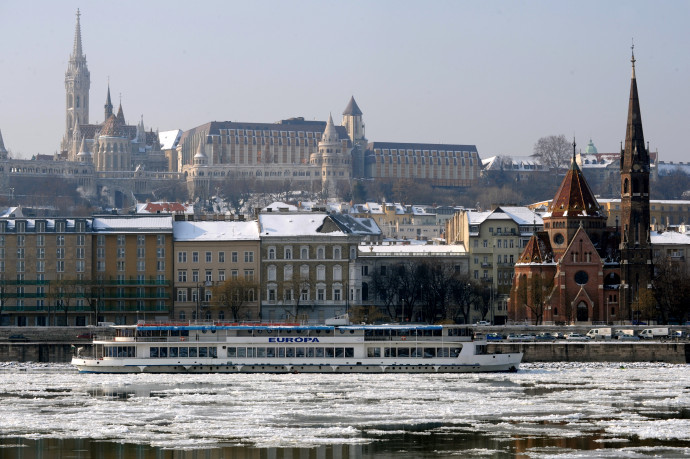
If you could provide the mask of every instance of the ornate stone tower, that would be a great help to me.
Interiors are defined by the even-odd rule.
[[[76,148],[71,145],[73,137],[73,131],[75,124],[88,124],[89,120],[89,102],[90,74],[87,66],[86,57],[83,53],[80,26],[80,11],[78,10],[76,16],[77,16],[73,49],[65,76],[66,102],[66,129],[61,148],[62,151],[69,151]]]
[[[621,258],[621,278],[620,307],[623,314],[627,313],[630,317],[643,306],[640,302],[640,293],[650,288],[653,274],[653,254],[650,237],[650,203],[649,199],[650,159],[644,140],[635,70],[634,52],[631,59],[632,65],[632,74],[625,142],[620,161],[621,183],[621,242],[620,246]]]
[[[356,102],[353,95],[342,114],[343,117],[341,125],[345,127],[352,143],[352,176],[359,177],[364,177],[364,153],[366,150],[368,142],[365,136],[365,126],[363,122],[363,114]]]
[[[318,153],[311,155],[311,164],[316,164],[321,167],[322,181],[322,190],[329,197],[333,197],[337,196],[339,191],[348,186],[351,178],[351,157],[350,150],[347,145],[347,141],[340,139],[333,122],[332,118],[329,114],[327,125],[318,145]]]

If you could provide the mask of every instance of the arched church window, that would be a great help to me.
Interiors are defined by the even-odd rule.
[[[623,192],[624,194],[628,194],[629,192],[629,183],[627,177],[624,181],[623,186]]]

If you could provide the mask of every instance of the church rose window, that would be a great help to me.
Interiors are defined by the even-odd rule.
[[[554,237],[554,242],[559,245],[564,243],[564,236],[560,233],[557,233]]]
[[[577,284],[581,285],[585,285],[588,281],[588,274],[584,271],[579,271],[575,273],[574,279]]]

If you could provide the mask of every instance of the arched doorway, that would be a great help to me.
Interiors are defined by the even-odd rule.
[[[577,309],[577,321],[580,322],[584,322],[588,321],[588,305],[583,301],[582,301],[578,304]]]

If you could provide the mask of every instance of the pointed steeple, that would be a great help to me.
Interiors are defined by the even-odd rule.
[[[3,160],[8,158],[8,152],[5,147],[4,144],[1,131],[0,132],[0,159],[2,159]]]
[[[576,154],[575,152],[576,144],[573,140],[573,156],[571,165],[557,192],[549,209],[552,217],[597,216],[601,216],[601,209],[596,199],[576,161]]]
[[[110,92],[109,81],[108,82],[108,86],[107,93],[106,102],[104,106],[105,111],[105,115],[104,120],[107,120],[113,113],[113,105],[112,105]]]
[[[72,59],[76,59],[85,58],[83,55],[82,46],[81,32],[80,23],[80,16],[81,14],[78,8],[76,15],[76,20],[73,50],[71,57]]]
[[[117,114],[116,116],[118,120],[123,126],[126,125],[126,124],[121,103],[120,101],[120,103]]]
[[[641,169],[649,169],[649,159],[647,150],[644,139],[640,107],[635,70],[635,66],[634,45],[631,59],[632,67],[632,72],[626,132],[624,151],[622,157],[621,162],[623,170],[629,170],[633,168],[635,164],[639,165]]]
[[[321,142],[330,143],[336,143],[339,141],[339,137],[334,125],[333,120],[331,115],[329,113],[329,118],[324,133],[322,137]]]
[[[342,115],[347,116],[347,115],[356,116],[360,116],[363,114],[359,107],[358,106],[354,98],[354,96],[351,96],[351,98]]]

